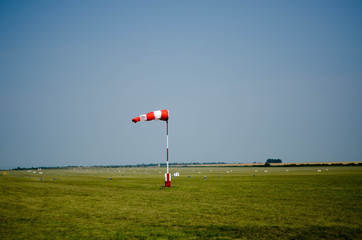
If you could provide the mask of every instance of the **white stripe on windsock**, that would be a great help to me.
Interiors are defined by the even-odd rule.
[[[158,119],[156,120],[161,119],[161,110],[157,110],[159,111],[154,111],[155,120],[156,119]]]
[[[147,121],[147,117],[146,114],[142,114],[144,115],[140,115],[140,121]]]

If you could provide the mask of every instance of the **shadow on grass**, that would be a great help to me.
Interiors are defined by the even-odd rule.
[[[327,227],[313,226],[298,228],[294,228],[274,226],[246,226],[241,228],[237,228],[226,226],[222,226],[220,227],[203,227],[191,229],[190,231],[186,231],[187,235],[191,235],[200,239],[271,239],[306,239],[310,240],[315,239],[362,239],[362,233],[361,229],[351,228],[344,228],[336,226]]]
[[[362,233],[361,229],[353,228],[349,228],[334,226],[329,227],[313,226],[297,228],[282,227],[276,226],[246,226],[241,228],[237,228],[228,226],[192,226],[188,227],[166,226],[143,226],[137,232],[123,231],[118,231],[116,234],[114,239],[120,240],[121,239],[304,239],[308,240],[319,239],[362,239]]]

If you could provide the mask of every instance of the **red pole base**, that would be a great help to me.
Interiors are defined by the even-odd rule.
[[[165,181],[165,187],[171,187],[171,181]]]

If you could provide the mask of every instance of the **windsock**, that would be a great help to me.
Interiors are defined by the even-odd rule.
[[[169,111],[167,110],[157,110],[159,111],[155,111],[145,114],[143,114],[138,117],[132,119],[133,122],[136,123],[140,121],[144,121],[159,120],[168,121],[169,117]]]

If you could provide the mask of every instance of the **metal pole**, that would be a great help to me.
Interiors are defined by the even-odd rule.
[[[169,158],[168,143],[168,121],[166,121],[167,131],[167,175],[169,172],[169,163],[168,165]]]

